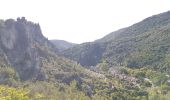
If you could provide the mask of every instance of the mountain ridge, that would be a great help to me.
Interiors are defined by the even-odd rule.
[[[65,50],[69,48],[71,48],[76,45],[76,43],[72,43],[64,40],[60,40],[54,39],[49,41],[54,44],[56,48],[58,48],[60,52]]]
[[[120,66],[135,67],[150,66],[154,66],[158,68],[161,66],[155,64],[159,62],[160,59],[162,64],[166,63],[159,58],[154,59],[157,57],[157,52],[162,48],[152,47],[155,45],[159,47],[160,45],[161,47],[160,43],[166,43],[168,44],[170,17],[170,11],[168,11],[157,15],[150,16],[152,17],[147,18],[140,22],[136,23],[131,26],[127,27],[111,33],[100,39],[94,42],[82,44],[82,45],[75,47],[69,49],[64,51],[63,54],[64,56],[77,61],[84,66],[95,66],[99,64],[100,66],[100,63],[107,62],[108,66]],[[94,63],[90,63],[85,59],[91,59],[89,60],[96,62]],[[92,48],[96,46],[93,45],[100,45],[98,44],[103,45],[96,48]],[[93,52],[99,51],[102,50],[102,52],[94,54]],[[137,53],[139,53],[138,55],[146,55],[142,57],[138,56],[137,56],[136,52]],[[144,54],[146,51],[151,53],[149,54]],[[164,56],[163,51],[160,56]],[[151,60],[147,61],[146,58]],[[98,49],[102,47],[104,48],[102,49]],[[156,49],[153,52],[152,49]],[[79,51],[77,52],[72,52],[74,51]],[[155,40],[159,40],[159,42],[157,41]],[[169,48],[168,46],[165,48]],[[134,53],[136,54],[134,57]],[[137,60],[138,58],[138,61],[134,61]]]
[[[98,40],[97,41],[97,42],[101,41],[105,39],[108,40],[106,41],[112,40],[108,38],[113,38],[114,36],[112,35],[118,35],[119,33],[119,35],[123,33],[127,35],[128,33],[124,31],[130,31],[129,28],[133,27],[137,27],[138,26],[142,27],[142,25],[138,25],[142,22],[144,22],[141,24],[146,25],[146,23],[152,24],[156,24],[154,25],[159,24],[157,23],[162,24],[164,23],[158,23],[164,20],[169,19],[170,11],[168,11],[166,12],[155,15],[149,16],[151,17],[146,18],[139,22],[132,25],[128,27],[122,28],[110,33],[102,38]],[[145,30],[143,29],[142,28],[143,31],[141,32],[147,31],[147,29],[150,29],[150,27],[146,28]],[[141,30],[138,28],[139,29],[134,29],[137,31]],[[154,22],[155,23],[152,22],[153,20]],[[147,25],[149,26],[151,25]],[[160,18],[161,17],[163,18]]]

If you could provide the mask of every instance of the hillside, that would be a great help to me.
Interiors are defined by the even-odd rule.
[[[62,52],[62,53],[64,56],[76,61],[82,65],[85,66],[93,66],[100,62],[101,58],[102,60],[102,55],[106,48],[106,43],[95,43],[91,42],[93,43],[85,43],[77,45],[72,48],[70,48]]]
[[[156,28],[158,28],[168,24],[169,22],[170,15],[170,11],[169,11],[156,15],[154,15],[145,19],[140,22],[136,23],[131,26],[117,30],[118,31],[113,32],[98,40],[95,42],[103,42],[117,39],[124,38],[124,36],[129,36],[142,34]]]
[[[107,62],[108,66],[124,66],[137,68],[140,67],[149,66],[156,69],[161,69],[161,71],[168,71],[169,69],[169,51],[170,45],[169,45],[170,23],[170,11],[156,15],[150,17],[145,19],[144,20],[133,25],[119,30],[111,33],[101,39],[94,41],[96,42],[82,44],[69,49],[64,51],[63,54],[67,57],[74,60],[78,61],[81,64],[85,66],[94,66],[100,63]],[[89,60],[93,62],[90,62],[85,59],[91,59]],[[78,52],[73,52],[73,51],[77,51]],[[95,52],[98,51],[100,52]]]
[[[107,86],[108,82],[112,80],[108,78],[103,74],[83,68],[83,67],[75,62],[68,59],[64,57],[58,55],[59,51],[48,39],[44,37],[41,31],[39,24],[28,21],[24,17],[20,18],[17,18],[17,20],[12,19],[4,20],[0,20],[0,62],[0,99],[11,100],[45,100],[49,99],[54,100],[58,99],[63,100],[69,100],[67,99],[76,100],[98,100],[106,98],[113,98],[108,95],[102,95],[106,91],[100,91],[104,88],[109,91],[111,91],[108,85]]]
[[[71,43],[63,40],[50,40],[52,44],[53,43],[56,47],[57,48],[58,48],[60,52],[67,49],[71,48],[76,45],[75,43]]]
[[[157,67],[153,66],[154,64],[158,65],[163,63],[168,64],[169,60],[168,55],[169,39],[168,35],[169,31],[169,20],[163,20],[167,23],[153,29],[149,29],[143,33],[130,35],[123,37],[109,40],[108,37],[94,42],[75,45],[75,46],[64,51],[65,57],[62,56],[61,52],[61,48],[57,47],[44,37],[41,31],[40,25],[29,21],[28,22],[23,16],[22,18],[3,20],[0,21],[0,92],[0,99],[5,100],[81,100],[156,100],[154,99],[163,100],[168,100],[170,95],[170,76],[167,69],[168,65],[164,67]],[[86,66],[82,66],[76,62],[77,61]],[[162,60],[158,62],[158,58]],[[73,61],[69,59],[77,60]]]

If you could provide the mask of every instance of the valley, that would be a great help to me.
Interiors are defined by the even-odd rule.
[[[70,43],[63,40],[48,40],[48,38],[44,37],[39,24],[29,21],[24,17],[18,18],[16,19],[0,20],[0,100],[77,100],[169,100],[170,94],[170,11],[168,11],[163,13],[149,17],[140,22],[136,23],[131,26],[118,30],[109,34],[104,37],[93,42],[90,42],[79,44]]]

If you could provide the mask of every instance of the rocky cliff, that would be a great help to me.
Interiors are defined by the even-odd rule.
[[[49,55],[50,53],[48,52],[53,52],[57,51],[54,47],[43,35],[40,28],[39,24],[27,21],[24,17],[20,18],[17,18],[17,20],[10,19],[3,21],[2,19],[0,22],[0,51],[1,59],[0,57],[1,65],[6,65],[13,66],[15,69],[20,75],[21,79],[25,80],[33,77],[36,76],[39,71],[40,67],[41,57],[45,57]]]

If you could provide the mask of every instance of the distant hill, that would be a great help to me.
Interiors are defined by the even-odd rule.
[[[77,61],[81,64],[85,66],[94,66],[101,63],[105,62],[110,66],[122,66],[133,67],[137,68],[138,67],[149,66],[156,69],[160,69],[168,72],[170,63],[169,61],[170,59],[169,53],[170,55],[170,44],[169,39],[170,41],[170,11],[163,13],[149,17],[140,22],[128,27],[119,30],[111,33],[101,39],[97,40],[94,42],[82,44],[69,49],[64,51],[63,54],[64,56]],[[77,52],[72,52],[75,51]]]
[[[62,51],[72,47],[76,45],[75,43],[71,43],[63,40],[50,40],[56,47],[57,48],[60,50],[58,51]]]

